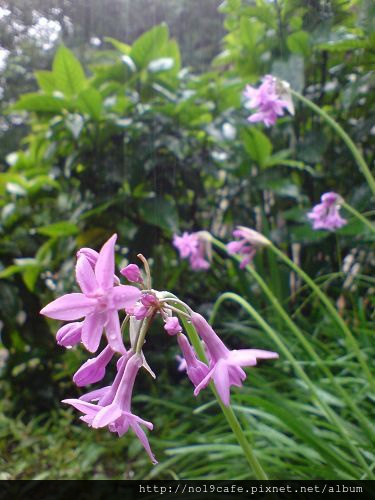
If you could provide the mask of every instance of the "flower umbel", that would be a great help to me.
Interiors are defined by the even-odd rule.
[[[312,211],[307,214],[308,218],[313,221],[313,229],[319,230],[320,229],[332,231],[340,228],[346,224],[347,220],[341,217],[339,212],[340,208],[340,196],[334,192],[327,192],[321,196],[321,203],[313,207]]]
[[[130,264],[120,273],[137,286],[122,285],[115,273],[114,248],[117,235],[113,235],[103,246],[100,252],[87,248],[82,249],[77,253],[76,278],[82,292],[68,294],[55,300],[42,309],[41,313],[55,319],[74,320],[59,329],[56,336],[57,343],[68,348],[81,343],[91,352],[96,352],[103,339],[108,341],[97,356],[87,360],[74,374],[73,381],[80,387],[97,383],[105,377],[107,366],[114,364],[117,373],[111,385],[92,389],[77,399],[67,399],[63,401],[82,412],[81,420],[94,429],[107,427],[109,431],[122,436],[130,429],[134,431],[153,463],[157,463],[142,425],[152,431],[153,424],[132,413],[131,402],[135,379],[143,367],[154,378],[156,377],[146,360],[143,350],[151,324],[159,317],[162,321],[168,338],[176,338],[183,356],[178,356],[179,371],[186,371],[188,377],[195,387],[194,395],[198,394],[212,379],[224,404],[229,405],[231,385],[240,386],[247,376],[241,367],[257,365],[257,359],[277,358],[277,353],[253,349],[229,350],[202,316],[196,313],[185,303],[167,291],[159,291],[152,289],[151,273],[148,261],[142,254],[137,254],[144,267],[144,282],[140,269],[134,264]],[[174,242],[183,258],[189,258],[192,269],[208,268],[210,260],[211,236],[202,230],[197,233],[185,233],[180,237],[175,235]],[[247,228],[238,227],[234,235],[246,241],[240,246],[239,253],[248,259],[247,247],[267,244],[268,240],[258,233]],[[193,325],[202,340],[207,355],[208,365],[200,360],[183,331],[180,319]],[[124,317],[120,328],[120,315]],[[107,335],[102,339],[103,329]],[[83,317],[83,321],[73,321]]]
[[[269,245],[270,244],[269,240],[255,230],[242,226],[238,226],[233,232],[233,236],[238,239],[227,243],[227,252],[232,255],[237,254],[242,257],[240,268],[244,268],[251,263],[256,253],[257,248]]]
[[[257,111],[248,117],[248,121],[253,123],[262,122],[268,127],[275,124],[278,117],[284,115],[284,109],[286,109],[292,114],[294,114],[293,104],[288,90],[288,86],[287,82],[280,81],[272,75],[265,75],[262,80],[262,84],[257,88],[247,85],[244,92],[245,98],[249,100],[246,103],[246,107]]]
[[[173,240],[173,244],[179,251],[181,259],[189,259],[191,269],[195,271],[207,270],[210,266],[211,258],[211,250],[210,233],[204,231],[190,233],[184,232],[182,236],[174,235]]]

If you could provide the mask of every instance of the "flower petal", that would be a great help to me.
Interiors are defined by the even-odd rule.
[[[229,406],[230,400],[230,386],[228,368],[227,363],[219,361],[216,366],[213,377],[216,388],[220,397],[223,401],[224,405]]]
[[[105,327],[107,340],[109,345],[113,351],[118,352],[122,354],[126,354],[126,349],[123,343],[119,318],[117,311],[109,311],[107,315],[107,321]]]
[[[133,306],[141,297],[141,291],[137,288],[133,286],[129,285],[120,285],[114,287],[111,291],[111,307],[116,310],[124,309]]]
[[[107,290],[113,287],[115,265],[114,254],[114,247],[116,242],[117,236],[115,233],[103,246],[99,254],[99,256],[95,266],[95,273],[96,279],[99,285],[105,290]]]
[[[79,400],[89,402],[93,401],[97,401],[105,395],[111,388],[111,386],[106,386],[95,390],[91,391],[81,396],[80,396]]]
[[[94,313],[86,317],[83,323],[82,330],[82,342],[88,351],[92,352],[96,352],[99,346],[101,337],[103,330],[107,317],[106,313],[98,313],[94,312]]]
[[[139,439],[154,465],[158,463],[153,454],[146,435],[144,431],[143,431],[138,423],[134,421],[130,421],[130,425]]]
[[[83,255],[78,258],[76,266],[76,279],[83,293],[87,295],[95,291],[98,287],[98,286],[93,269],[90,263],[86,257]]]
[[[112,404],[105,407],[100,410],[95,417],[92,423],[92,428],[99,428],[104,427],[111,423],[115,422],[122,414],[120,407],[116,404]]]
[[[77,399],[64,399],[61,403],[69,404],[87,415],[93,415],[97,413],[100,409],[101,408],[94,404],[84,401]]]
[[[71,294],[67,294],[57,299],[50,303],[41,310],[40,313],[50,318],[69,321],[78,319],[89,314],[94,310],[96,303],[96,299],[87,298],[83,293],[72,293]]]
[[[242,366],[255,366],[257,363],[257,359],[275,359],[279,357],[278,353],[273,352],[264,350],[252,349],[241,349],[239,350],[234,350],[230,352],[229,358],[230,362]]]

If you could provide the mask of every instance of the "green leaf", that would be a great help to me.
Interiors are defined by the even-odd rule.
[[[272,65],[271,74],[277,77],[290,83],[292,88],[299,92],[303,91],[304,83],[304,59],[299,55],[294,54],[289,57],[287,61],[283,60],[275,60]]]
[[[35,259],[31,258],[20,258],[18,259],[14,259],[15,264],[9,266],[4,269],[0,272],[0,278],[6,278],[11,276],[17,273],[26,271],[28,269],[32,269],[40,266],[39,262]]]
[[[303,55],[303,56],[307,56],[309,52],[309,34],[305,31],[301,30],[293,33],[287,37],[287,45],[291,52]]]
[[[103,106],[103,101],[100,93],[96,89],[89,87],[81,91],[77,99],[77,105],[80,111],[88,115],[95,120],[99,120],[101,117]]]
[[[67,103],[64,99],[54,96],[35,93],[29,93],[21,96],[19,100],[9,109],[12,111],[45,112],[50,113],[58,113],[67,107]]]
[[[140,212],[145,221],[149,224],[154,225],[168,231],[174,232],[177,231],[178,225],[178,216],[174,201],[162,198],[153,198],[151,199],[146,199],[141,201]]]
[[[130,56],[139,69],[146,68],[150,61],[159,57],[162,55],[161,50],[168,42],[169,33],[168,28],[165,24],[162,24],[153,28],[139,37],[134,43],[130,52]]]
[[[77,225],[68,221],[59,222],[37,228],[36,231],[40,234],[51,237],[61,237],[72,236],[77,234],[79,230]]]
[[[105,37],[104,40],[109,43],[111,44],[122,53],[126,55],[129,55],[131,51],[131,46],[111,37]]]
[[[150,62],[148,66],[148,71],[155,73],[158,72],[163,72],[168,71],[173,68],[174,64],[174,60],[172,58],[168,57],[169,58],[162,58],[156,59]]]
[[[44,92],[51,93],[57,90],[55,78],[53,72],[49,71],[37,71],[34,73],[40,88],[40,89],[44,91]]]
[[[266,165],[268,159],[272,152],[272,145],[267,136],[257,129],[251,127],[244,129],[241,135],[244,143],[245,150],[258,165],[262,167]]]
[[[63,46],[61,46],[56,53],[53,63],[53,72],[56,83],[57,89],[63,92],[67,96],[73,96],[78,94],[86,86],[86,78],[82,66],[78,60],[70,50]]]

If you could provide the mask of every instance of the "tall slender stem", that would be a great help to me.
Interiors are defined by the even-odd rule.
[[[343,319],[338,313],[331,301],[327,296],[303,270],[298,266],[286,255],[274,245],[271,243],[268,248],[271,250],[294,271],[304,280],[319,298],[326,307],[330,314],[344,334],[356,355],[359,362],[373,390],[375,390],[375,383],[373,377],[361,350],[355,338]]]
[[[375,196],[375,180],[368,167],[362,155],[349,136],[339,124],[332,118],[322,109],[318,106],[295,90],[291,89],[290,91],[293,96],[302,102],[311,109],[318,114],[335,130],[345,143],[351,152],[361,172],[363,173],[372,192]]]
[[[262,467],[255,455],[237,418],[233,410],[230,406],[228,407],[223,404],[213,384],[211,382],[209,386],[215,397],[231,429],[242,449],[251,469],[254,473],[256,478],[262,480],[268,480],[268,477]],[[181,320],[192,344],[198,356],[202,361],[207,363],[207,359],[198,335],[193,325],[184,315],[180,315]],[[184,308],[185,310],[190,309],[185,304],[175,301],[177,309]],[[164,292],[164,298],[178,299],[174,295],[168,292]]]
[[[257,479],[264,480],[268,480],[268,478],[260,463],[256,457],[236,416],[233,410],[230,406],[225,406],[221,400],[213,384],[210,382],[209,386],[216,398],[225,417],[244,453],[249,464]],[[184,327],[195,350],[198,356],[202,361],[207,362],[206,356],[198,335],[190,321],[189,323],[183,315],[181,317]]]
[[[234,293],[226,292],[218,298],[214,306],[216,312],[224,300],[231,300],[237,303],[250,314],[275,343],[286,358],[289,360],[295,371],[306,384],[315,398],[318,405],[328,417],[336,426],[354,455],[366,470],[369,478],[373,476],[372,472],[364,458],[352,441],[350,436],[337,415],[325,402],[319,395],[314,384],[276,332],[259,314],[247,301],[240,296]],[[341,466],[348,471],[348,464],[340,459]]]
[[[275,295],[253,266],[247,265],[246,270],[256,281],[271,304],[290,330],[299,340],[307,352],[316,363],[319,368],[323,371],[337,391],[341,396],[363,427],[367,432],[367,436],[374,441],[374,431],[370,423],[362,413],[353,399],[341,385],[336,380],[331,371],[317,353],[311,344],[300,329],[290,317],[281,304]],[[221,242],[215,238],[212,239],[213,244],[222,250],[226,251],[226,246]],[[231,255],[235,260],[240,261],[239,257]],[[209,321],[213,321],[213,313]]]
[[[353,207],[343,200],[341,200],[340,203],[343,208],[344,208],[362,222],[371,232],[375,233],[375,225]]]

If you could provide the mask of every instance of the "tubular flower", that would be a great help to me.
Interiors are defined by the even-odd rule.
[[[221,398],[224,404],[228,406],[230,402],[230,386],[241,386],[247,376],[241,367],[252,366],[256,365],[258,359],[273,359],[278,358],[278,353],[255,349],[229,350],[216,334],[212,328],[204,318],[198,313],[191,314],[191,320],[199,335],[203,339],[210,354],[210,369],[208,373],[197,386],[194,392],[195,397],[204,388],[205,388],[212,379]]]
[[[198,386],[201,382],[208,374],[209,370],[208,366],[202,362],[196,357],[195,353],[186,336],[182,333],[178,335],[177,339],[185,360],[186,364],[186,369],[188,377],[194,386]],[[181,368],[178,369],[181,371]]]
[[[292,114],[294,114],[294,107],[288,90],[288,86],[287,82],[280,81],[271,75],[265,75],[262,80],[262,84],[257,88],[247,85],[244,92],[244,97],[248,100],[246,103],[246,108],[256,109],[256,112],[248,117],[248,121],[253,123],[262,122],[268,127],[275,124],[278,117],[284,115],[284,109],[286,109]]]
[[[120,272],[123,276],[131,282],[139,283],[143,283],[143,279],[139,267],[135,264],[129,264],[129,265],[122,269]]]
[[[82,326],[83,322],[73,322],[75,323],[70,323],[63,326],[58,330],[56,334],[56,338],[57,344],[65,347],[69,348],[81,342]]]
[[[104,327],[108,341],[113,350],[123,353],[125,349],[121,335],[119,319],[117,311],[126,307],[130,307],[141,297],[141,292],[135,287],[127,285],[114,286],[114,247],[117,236],[113,235],[103,246],[98,256],[94,269],[85,255],[81,255],[78,259],[76,267],[76,279],[83,293],[71,293],[57,299],[42,309],[41,313],[53,319],[68,320],[74,320],[85,317],[82,327],[82,342],[90,352],[95,352],[98,348]]]
[[[195,271],[206,270],[210,267],[211,255],[211,250],[210,233],[204,231],[190,233],[184,232],[182,236],[174,235],[173,244],[179,251],[181,259],[186,259],[188,257],[191,269]]]
[[[140,424],[152,430],[153,426],[151,422],[146,421],[131,413],[131,401],[134,383],[139,369],[142,365],[143,361],[140,355],[134,354],[120,366],[120,373],[123,371],[121,378],[115,390],[109,388],[99,400],[97,405],[83,400],[71,399],[64,400],[63,402],[71,405],[85,414],[81,419],[94,428],[108,427],[111,432],[115,432],[121,437],[131,428],[138,437],[153,463],[156,464],[157,462],[151,450],[147,437]],[[111,397],[114,392],[113,400]]]
[[[313,229],[323,229],[333,231],[340,228],[346,224],[347,220],[341,217],[339,212],[340,208],[340,196],[334,192],[329,192],[321,195],[321,203],[313,207],[312,211],[307,214],[308,218],[313,221]]]
[[[79,369],[73,376],[73,380],[79,387],[98,382],[104,378],[105,374],[106,367],[113,357],[114,353],[110,346],[107,346],[97,357],[87,360]]]
[[[232,241],[227,244],[227,250],[230,255],[237,254],[241,256],[242,260],[240,266],[241,269],[246,267],[250,263],[251,263],[256,253],[257,248],[265,246],[269,244],[269,240],[262,235],[256,231],[242,226],[238,226],[238,228],[233,231],[233,236],[239,240]]]

